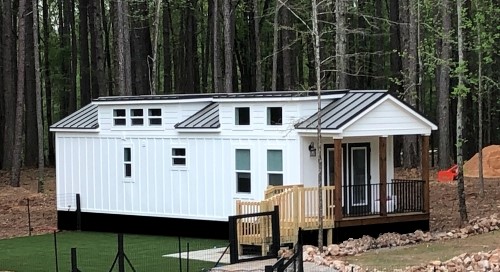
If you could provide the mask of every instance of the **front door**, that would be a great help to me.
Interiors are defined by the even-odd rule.
[[[370,147],[369,143],[355,143],[351,144],[342,144],[342,185],[343,213],[350,216],[363,215],[367,215],[371,213],[371,196],[370,173]],[[330,144],[325,144],[325,174],[324,185],[334,185],[334,146]]]

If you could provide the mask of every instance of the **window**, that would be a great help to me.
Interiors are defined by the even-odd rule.
[[[127,178],[131,178],[132,176],[132,167],[131,152],[131,148],[129,147],[125,147],[124,150],[124,177]]]
[[[238,125],[250,125],[250,108],[248,107],[238,107],[236,108],[235,109],[235,124]]]
[[[268,180],[268,184],[274,186],[284,185],[283,184],[283,163],[282,150],[267,150],[267,162]]]
[[[153,108],[155,109],[148,109],[149,125],[152,126],[158,126],[162,124],[162,120],[161,115],[162,117],[162,113],[161,109],[157,108]]]
[[[268,107],[267,110],[267,125],[282,125],[282,108],[280,107]]]
[[[175,166],[186,166],[186,149],[184,148],[172,148],[172,165]]]
[[[236,149],[235,159],[236,167],[236,171],[237,193],[251,193],[251,189],[250,154],[250,149]]]
[[[144,125],[143,110],[144,109],[132,109],[130,110],[131,122],[132,126],[140,126]]]
[[[113,112],[113,121],[115,126],[125,126],[126,124],[126,113],[125,109],[114,109]]]

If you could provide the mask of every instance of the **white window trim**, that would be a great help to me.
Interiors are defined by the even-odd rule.
[[[246,130],[250,129],[250,128],[252,124],[252,107],[250,106],[246,106],[234,106],[233,109],[233,126],[237,129]],[[236,110],[239,108],[248,108],[249,110],[249,123],[248,125],[244,125],[236,124]]]
[[[139,107],[133,106],[135,107],[113,107],[111,110],[112,122],[110,130],[115,131],[130,131],[151,130],[165,130],[165,126],[164,113],[163,107]],[[114,115],[114,110],[121,110],[125,110],[125,117],[117,117],[120,118],[125,118],[125,125],[115,125],[114,120],[117,119]],[[131,111],[136,109],[142,109],[143,113],[142,117],[131,117]],[[161,116],[149,116],[149,109],[159,109],[161,112]],[[158,118],[162,120],[160,125],[149,125],[150,118]],[[132,118],[143,118],[143,125],[132,125]]]
[[[179,170],[187,170],[188,168],[189,163],[188,160],[188,150],[186,146],[184,145],[172,145],[170,148],[169,152],[170,154],[170,162],[172,169]],[[185,156],[174,156],[172,153],[174,149],[184,149],[185,151]],[[174,158],[184,158],[185,160],[185,165],[178,165],[174,164]]]
[[[232,153],[231,158],[232,156],[233,172],[233,179],[234,177],[233,184],[234,188],[233,192],[237,195],[246,196],[252,195],[255,188],[254,187],[253,181],[256,177],[256,176],[253,172],[252,174],[252,169],[255,169],[254,161],[255,153],[251,146],[249,145],[235,145],[232,149]],[[236,167],[236,150],[242,150],[240,149],[246,150],[250,150],[250,170],[237,170]],[[250,175],[250,192],[239,192],[238,189],[238,184],[237,173],[249,173]]]
[[[122,170],[122,174],[123,182],[126,183],[133,183],[134,181],[135,170],[134,163],[134,149],[132,144],[124,144],[122,147],[121,151],[122,159],[122,166],[123,166]],[[130,162],[126,162],[124,156],[124,152],[126,148],[129,148],[130,150]],[[125,174],[125,166],[126,164],[130,164],[131,168],[131,175],[130,177],[126,177]]]
[[[278,147],[274,146],[270,147],[267,147],[265,152],[266,156],[266,163],[265,167],[266,171],[266,175],[267,185],[271,185],[269,183],[269,174],[281,174],[282,176],[283,185],[285,185],[285,177],[284,173],[285,165],[285,148],[282,146]],[[269,171],[267,168],[268,161],[267,152],[270,150],[281,151],[282,159],[282,171]]]
[[[268,128],[268,129],[275,128],[279,128],[283,126],[284,124],[284,114],[283,106],[266,106],[265,109],[265,113],[266,117],[265,124]],[[270,118],[269,113],[270,108],[280,108],[281,110],[281,124],[277,125],[268,124],[269,118]]]

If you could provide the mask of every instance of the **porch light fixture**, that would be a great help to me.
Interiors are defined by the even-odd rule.
[[[314,146],[314,142],[311,142],[309,146],[308,147],[310,153],[310,157],[316,157],[316,148]]]

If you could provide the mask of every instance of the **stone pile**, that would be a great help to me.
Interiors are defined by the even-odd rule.
[[[353,271],[363,271],[357,266],[337,260],[337,257],[356,255],[373,249],[386,248],[409,245],[413,244],[461,238],[465,238],[469,236],[485,233],[500,229],[500,219],[497,213],[485,218],[475,218],[470,221],[468,225],[462,228],[451,230],[447,232],[424,232],[420,230],[408,234],[388,233],[383,234],[376,238],[368,236],[364,236],[358,239],[349,239],[339,244],[332,244],[324,247],[323,253],[319,253],[319,248],[307,244],[303,248],[303,260],[307,262],[313,262],[317,264],[332,267],[338,271],[352,271],[347,269],[354,269]],[[292,256],[292,252],[285,250],[280,252],[281,256]],[[484,253],[485,255],[478,260],[477,265],[482,265],[478,263],[480,262],[486,266],[486,261],[483,257],[490,253]],[[463,262],[465,257],[461,258],[463,254],[449,261],[451,265],[460,258]],[[495,252],[492,257],[495,261],[499,252]],[[492,261],[488,257],[487,261],[491,264]],[[469,257],[474,259],[479,257],[475,256]],[[407,270],[410,271],[424,271],[422,270]]]
[[[465,253],[455,257],[449,260],[444,262],[438,261],[432,261],[426,265],[409,267],[400,271],[409,272],[439,271],[447,271],[451,272],[460,271],[491,271],[500,272],[500,248],[487,252],[480,252],[472,254]]]

